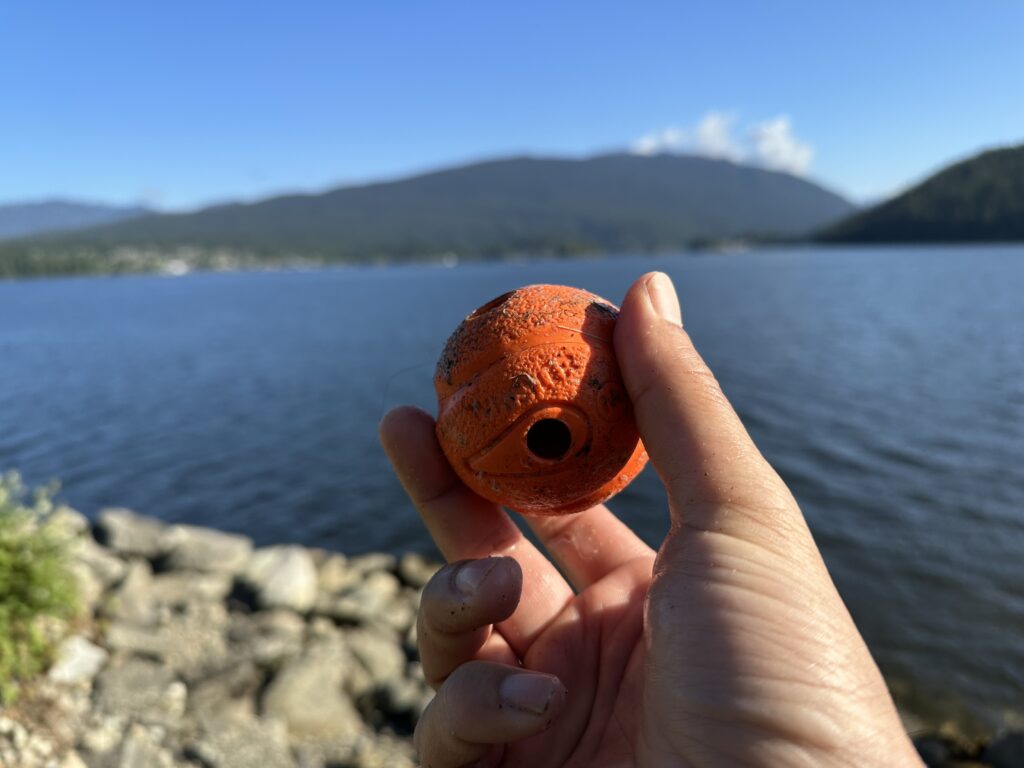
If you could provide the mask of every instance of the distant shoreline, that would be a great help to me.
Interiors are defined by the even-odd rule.
[[[598,249],[570,254],[554,252],[511,252],[500,256],[444,254],[419,258],[371,258],[359,260],[342,260],[312,257],[273,257],[257,256],[251,252],[226,249],[143,249],[118,259],[103,269],[99,263],[75,261],[70,269],[13,271],[5,268],[3,246],[0,241],[0,282],[87,277],[151,276],[176,277],[197,273],[300,272],[324,270],[427,266],[453,268],[462,265],[597,260],[620,257],[725,257],[749,253],[768,253],[791,250],[852,251],[954,249],[970,247],[982,249],[1024,247],[1024,241],[849,243],[802,241],[759,241],[728,240],[675,249],[652,251],[611,251]]]

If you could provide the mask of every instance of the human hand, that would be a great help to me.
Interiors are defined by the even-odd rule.
[[[418,723],[415,738],[424,768],[455,768],[468,765],[515,767],[673,768],[677,766],[921,766],[882,679],[829,576],[794,498],[758,451],[682,327],[678,300],[668,277],[654,272],[635,282],[625,298],[614,336],[616,352],[642,438],[668,494],[671,529],[656,554],[603,505],[573,516],[525,518],[561,572],[520,531],[501,508],[477,496],[460,483],[437,444],[430,415],[406,406],[387,413],[380,427],[381,442],[437,545],[449,562],[426,586],[417,623],[423,671],[438,693]]]

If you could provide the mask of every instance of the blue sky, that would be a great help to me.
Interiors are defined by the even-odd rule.
[[[981,148],[1024,141],[1024,3],[996,0],[952,2],[573,3],[403,2],[345,3],[176,2],[172,3],[26,2],[0,0],[0,203],[57,196],[183,209],[219,201],[389,177],[479,158],[522,153],[580,156],[617,149],[693,151],[756,162],[801,173],[857,200],[882,196]]]

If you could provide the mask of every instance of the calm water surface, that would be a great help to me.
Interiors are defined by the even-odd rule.
[[[871,250],[778,250],[735,256],[620,257],[581,262],[539,262],[445,268],[421,267],[190,276],[177,279],[143,277],[0,283],[0,468],[19,468],[31,484],[60,478],[65,500],[91,514],[106,505],[127,505],[144,513],[246,533],[261,543],[292,541],[347,551],[429,549],[430,543],[389,471],[376,442],[375,425],[388,406],[409,401],[433,410],[432,368],[446,336],[469,310],[512,287],[535,282],[568,282],[619,301],[632,278],[653,267],[669,272],[680,287],[687,326],[760,446],[795,491],[849,608],[900,696],[926,710],[961,706],[993,726],[1024,710],[1024,247]],[[615,501],[614,508],[654,544],[668,525],[662,492],[650,470]]]

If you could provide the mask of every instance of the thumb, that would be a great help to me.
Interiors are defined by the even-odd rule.
[[[669,278],[653,272],[640,278],[629,290],[616,325],[614,341],[618,360],[644,444],[668,491],[673,525],[660,550],[648,594],[645,631],[649,631],[647,697],[663,719],[649,727],[648,745],[678,754],[693,746],[673,739],[697,725],[701,746],[731,757],[728,764],[805,761],[810,765],[833,764],[869,741],[900,757],[893,764],[919,765],[899,721],[882,679],[832,583],[793,497],[758,451],[680,322],[679,304]],[[864,727],[859,737],[850,724]]]
[[[693,526],[718,530],[729,525],[722,508],[740,512],[758,510],[758,518],[779,514],[800,519],[787,521],[803,528],[803,519],[784,484],[763,458],[682,326],[678,299],[671,280],[664,273],[651,272],[638,279],[626,294],[615,330],[614,343],[624,382],[633,404],[639,432],[652,461],[668,491],[674,522]]]

